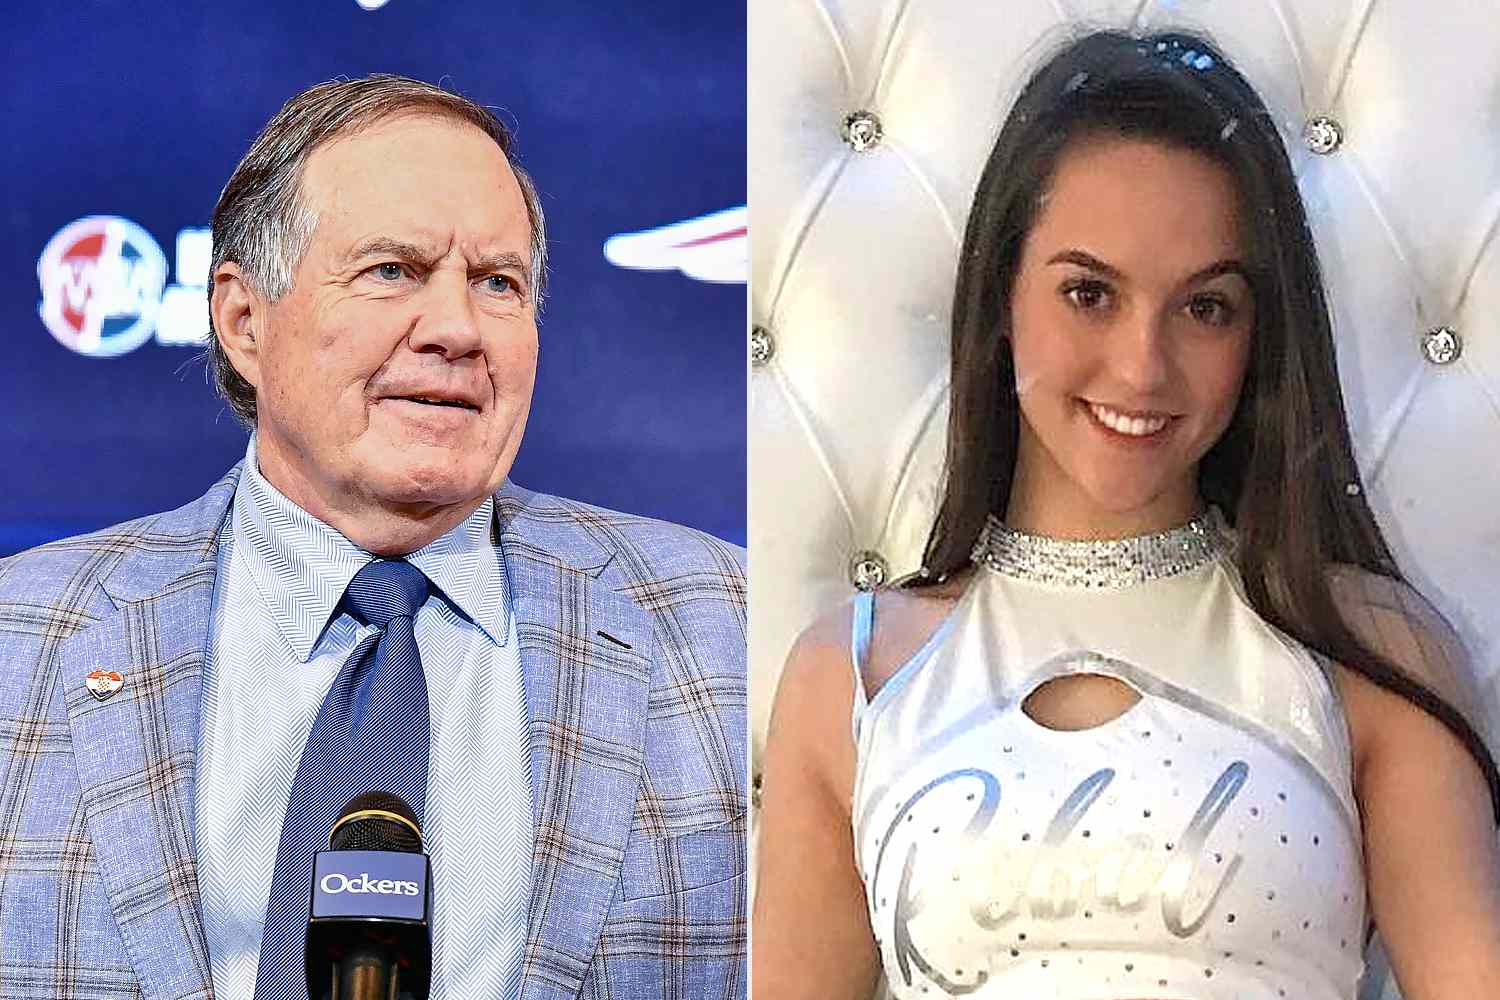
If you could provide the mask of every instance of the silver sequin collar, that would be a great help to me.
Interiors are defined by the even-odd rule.
[[[971,556],[973,562],[1000,574],[1040,584],[1090,589],[1117,588],[1183,573],[1210,562],[1233,546],[1233,538],[1220,510],[1211,506],[1207,511],[1183,525],[1153,534],[1116,540],[1094,541],[1068,540],[1025,534],[1009,529],[994,516],[989,517]]]

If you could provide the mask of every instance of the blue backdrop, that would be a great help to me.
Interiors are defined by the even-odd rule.
[[[200,342],[206,323],[207,227],[219,191],[258,130],[293,92],[330,77],[386,70],[440,82],[498,110],[517,129],[520,158],[542,193],[550,233],[551,289],[541,322],[541,358],[532,415],[512,477],[523,486],[686,523],[743,544],[745,503],[745,7],[735,4],[496,3],[425,0],[264,0],[233,4],[24,4],[7,15],[6,97],[0,116],[0,198],[7,264],[0,273],[0,406],[0,554],[183,503],[200,493],[244,453],[245,434],[206,382]]]

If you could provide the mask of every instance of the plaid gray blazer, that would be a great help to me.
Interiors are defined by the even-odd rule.
[[[516,616],[529,712],[535,831],[533,889],[521,1000],[683,1000],[746,997],[746,596],[743,551],[695,531],[526,491],[507,483],[497,495],[496,519]],[[194,773],[200,681],[216,566],[216,537],[237,483],[238,466],[201,498],[181,508],[0,560],[0,1000],[27,998],[190,1000],[211,997],[210,968],[201,924],[193,832]],[[84,677],[94,669],[116,670],[126,679],[119,693],[101,702],[87,692]]]

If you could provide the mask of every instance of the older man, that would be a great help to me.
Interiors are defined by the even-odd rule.
[[[320,85],[296,97],[270,122],[232,176],[215,211],[211,354],[221,391],[253,431],[245,459],[201,498],[177,510],[42,547],[0,564],[0,996],[268,998],[307,995],[302,963],[312,856],[351,791],[398,790],[418,814],[432,861],[433,997],[723,997],[744,996],[744,593],[742,552],[698,532],[529,492],[506,481],[526,423],[538,353],[537,312],[546,271],[542,210],[502,125],[477,104],[417,81],[385,76]]]

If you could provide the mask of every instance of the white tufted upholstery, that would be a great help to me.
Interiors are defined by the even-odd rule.
[[[758,0],[749,7],[749,170],[752,249],[752,336],[750,544],[755,557],[751,652],[753,752],[757,768],[776,680],[793,638],[815,615],[851,594],[851,564],[863,549],[880,554],[891,578],[916,570],[934,509],[943,446],[950,300],[964,221],[978,175],[1014,94],[1031,70],[1077,27],[1188,28],[1206,33],[1255,85],[1278,122],[1297,171],[1324,267],[1355,447],[1372,506],[1406,573],[1446,613],[1476,655],[1490,745],[1500,736],[1500,184],[1500,15],[1493,0],[1176,0]],[[883,127],[879,142],[859,152],[840,133],[846,115],[871,111]],[[1338,122],[1343,142],[1330,153],[1313,152],[1303,130],[1319,115]],[[1462,340],[1458,357],[1440,365],[1442,340],[1426,333],[1447,326]]]

